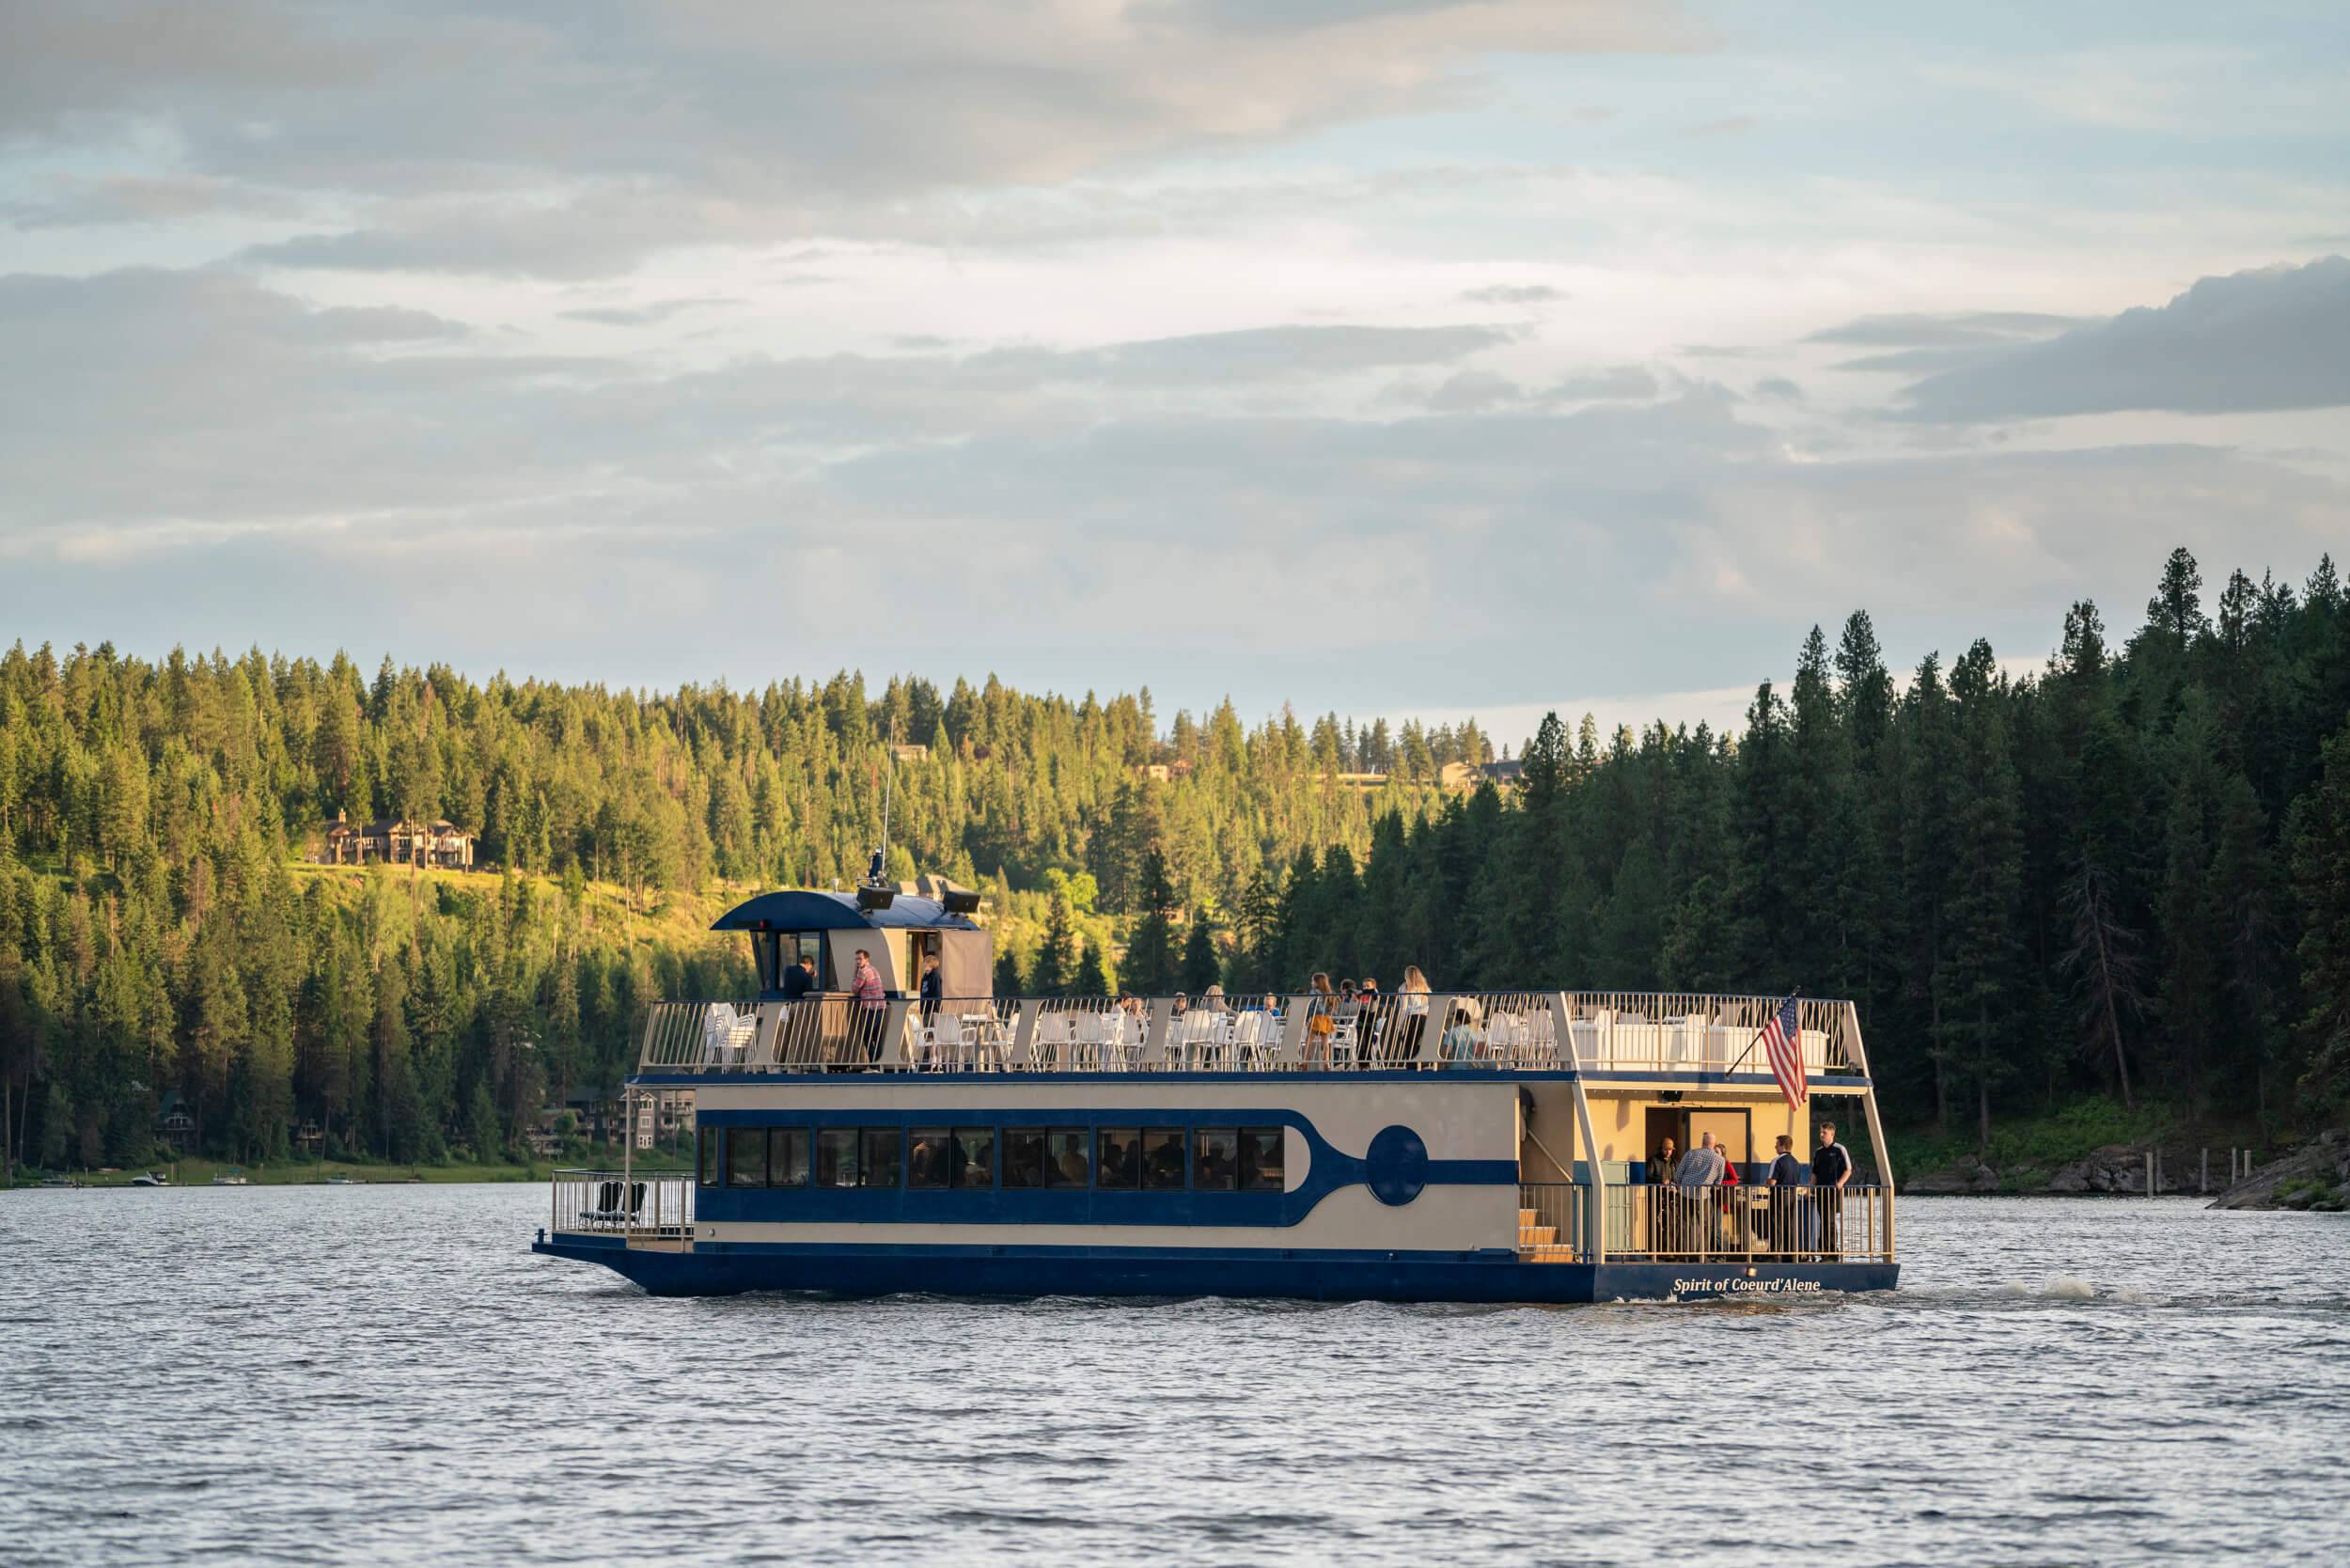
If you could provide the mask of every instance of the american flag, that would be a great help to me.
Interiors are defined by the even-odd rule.
[[[1794,994],[1783,1000],[1760,1031],[1775,1076],[1790,1107],[1800,1107],[1807,1099],[1808,1086],[1802,1058],[1798,1008]]]

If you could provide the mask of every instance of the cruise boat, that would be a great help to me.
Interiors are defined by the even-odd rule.
[[[870,886],[854,892],[775,891],[748,900],[713,925],[751,942],[760,990],[756,999],[655,1004],[625,1094],[623,1169],[558,1171],[534,1252],[607,1266],[660,1296],[744,1293],[1166,1295],[1531,1303],[1793,1296],[1895,1287],[1894,1200],[1866,1050],[1851,1002],[1803,998],[1794,1003],[1802,1075],[1783,1088],[1767,1062],[1762,1027],[1786,1006],[1778,997],[1543,990],[1389,996],[1354,1010],[1304,996],[1112,998],[993,996],[993,949],[969,894],[934,899]],[[1823,1120],[1866,1135],[1876,1168],[1839,1188],[1762,1185],[1778,1134],[1805,1159]],[[635,1168],[633,1134],[653,1095],[689,1098],[697,1160],[690,1173]],[[1666,1137],[1685,1151],[1708,1133],[1739,1168],[1737,1187],[1651,1184],[1648,1162]],[[847,994],[860,950],[881,975],[883,999]],[[916,978],[935,959],[940,997],[922,1001]]]

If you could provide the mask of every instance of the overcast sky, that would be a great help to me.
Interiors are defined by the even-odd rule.
[[[0,639],[332,652],[635,685],[901,669],[1074,691],[1152,686],[1163,715],[1230,694],[1244,709],[1485,715],[1509,739],[1543,709],[1719,720],[1791,662],[1807,628],[1866,606],[1898,664],[1984,635],[2011,662],[2044,658],[2074,597],[2133,627],[2168,549],[2300,579],[2350,534],[2350,38],[2336,4],[1662,5],[1655,0],[1132,0],[312,5],[0,1]]]

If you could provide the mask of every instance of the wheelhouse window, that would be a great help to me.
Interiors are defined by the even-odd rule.
[[[1278,1192],[1285,1189],[1285,1131],[1279,1127],[1242,1128],[1239,1135],[1239,1165],[1240,1185],[1244,1190]]]
[[[1237,1188],[1237,1158],[1238,1130],[1231,1128],[1200,1128],[1195,1134],[1194,1189],[1203,1191],[1231,1191]]]
[[[952,1183],[957,1188],[992,1188],[995,1183],[995,1130],[991,1127],[961,1127],[955,1129],[951,1148]]]
[[[776,1127],[768,1130],[768,1181],[772,1187],[804,1187],[808,1184],[809,1167],[808,1133],[807,1129],[796,1127]]]
[[[895,1188],[901,1184],[902,1133],[898,1127],[862,1129],[858,1184],[868,1187]]]
[[[1181,1128],[1145,1128],[1142,1134],[1142,1186],[1147,1190],[1181,1190],[1186,1185],[1186,1132]]]
[[[1034,1189],[1045,1186],[1045,1130],[1041,1128],[1010,1128],[1004,1134],[1002,1183],[1006,1188]]]
[[[1097,1134],[1097,1184],[1104,1189],[1132,1190],[1139,1187],[1141,1177],[1141,1133],[1139,1128],[1103,1128]]]
[[[957,1169],[952,1136],[947,1128],[916,1128],[910,1133],[906,1157],[907,1187],[917,1190],[943,1190],[954,1185]]]
[[[703,1126],[697,1130],[698,1143],[698,1162],[697,1185],[709,1187],[718,1186],[720,1178],[718,1131],[714,1127]]]
[[[1090,1137],[1083,1128],[1050,1129],[1047,1135],[1047,1156],[1046,1185],[1055,1188],[1081,1188],[1090,1185],[1089,1152]]]
[[[759,1188],[768,1185],[768,1129],[750,1127],[732,1127],[726,1131],[727,1162],[726,1185],[738,1188]]]
[[[817,1131],[815,1147],[816,1184],[822,1187],[853,1187],[858,1185],[858,1135],[855,1129],[826,1128]]]

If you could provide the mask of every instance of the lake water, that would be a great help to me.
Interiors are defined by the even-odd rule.
[[[1896,1295],[1805,1303],[1513,1309],[1176,1302],[650,1300],[602,1269],[528,1255],[544,1188],[386,1186],[19,1193],[0,1197],[0,1560],[22,1567],[147,1562],[959,1561],[1742,1564],[2314,1560],[2350,1548],[2350,1219],[2203,1211],[2191,1201],[1908,1200],[1903,1206],[1905,1289]]]

